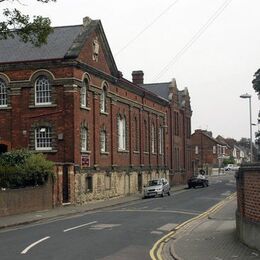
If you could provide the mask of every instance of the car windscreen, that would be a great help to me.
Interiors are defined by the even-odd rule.
[[[149,180],[148,186],[156,186],[161,184],[162,183],[158,180],[151,180],[150,182]]]

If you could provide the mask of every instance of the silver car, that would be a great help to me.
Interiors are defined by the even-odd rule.
[[[170,186],[168,182],[165,178],[160,178],[162,179],[158,179],[150,180],[147,185],[144,186],[144,198],[151,197],[159,196],[163,197],[166,194],[170,196]]]

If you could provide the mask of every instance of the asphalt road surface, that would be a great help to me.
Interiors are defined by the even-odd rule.
[[[230,175],[211,178],[209,187],[183,190],[163,198],[153,198],[141,200],[118,206],[61,219],[48,221],[0,231],[0,260],[14,260],[18,259],[39,260],[44,259],[53,260],[88,259],[117,260],[132,259],[139,260],[150,259],[149,252],[155,242],[170,231],[177,225],[202,213],[226,197],[235,192],[235,179],[233,174],[228,174]]]

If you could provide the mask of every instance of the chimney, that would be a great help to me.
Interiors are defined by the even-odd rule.
[[[143,78],[144,74],[142,70],[138,70],[140,71],[133,71],[132,74],[132,81],[133,83],[138,85],[143,84],[144,79]]]
[[[92,21],[90,17],[86,16],[88,17],[84,17],[83,20],[83,27],[87,27],[91,22]]]

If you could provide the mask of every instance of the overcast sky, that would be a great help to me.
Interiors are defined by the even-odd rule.
[[[239,98],[240,94],[248,93],[252,95],[252,119],[256,124],[259,107],[259,101],[251,83],[254,74],[260,66],[260,20],[259,16],[260,6],[260,0],[147,0],[62,0],[49,4],[41,4],[31,0],[19,0],[24,5],[1,3],[1,7],[15,7],[30,15],[50,16],[53,26],[57,26],[81,24],[83,17],[88,16],[93,19],[100,19],[102,23],[118,68],[128,80],[131,80],[131,71],[136,70],[143,70],[145,83],[158,82],[168,82],[175,78],[179,89],[188,88],[191,98],[191,104],[193,112],[192,121],[192,129],[202,128],[213,132],[213,136],[233,137],[237,139],[244,137],[249,137],[249,100]],[[253,132],[257,131],[257,127],[253,127]]]

